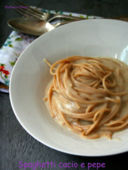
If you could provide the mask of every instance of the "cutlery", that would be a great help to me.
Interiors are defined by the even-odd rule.
[[[8,22],[8,26],[19,32],[20,32],[32,35],[39,36],[44,33],[47,32],[48,32],[58,27],[59,26],[72,22],[73,22],[73,20],[69,21],[58,21],[57,23],[53,24],[50,22],[57,18],[55,18],[53,17],[47,21],[43,20],[38,20],[33,18],[27,17],[29,18],[21,17],[23,18],[18,18],[10,19]],[[128,20],[127,16],[126,18],[122,17],[123,18],[112,18],[115,19],[121,20],[125,21],[128,21]],[[60,17],[59,15],[58,18]]]
[[[50,22],[56,19],[71,20],[77,21],[78,20],[87,19],[83,17],[73,16],[66,15],[60,14],[51,14],[47,12],[43,12],[37,9],[27,5],[22,2],[18,1],[15,1],[15,4],[20,5],[22,5],[26,7],[27,8],[16,8],[17,12],[21,14],[23,16],[28,16],[26,17],[30,16],[40,20],[45,20],[49,22]],[[128,21],[128,17],[124,17],[120,16],[121,17],[117,17],[107,18],[110,19],[115,19],[119,20]]]
[[[15,10],[23,16],[31,17],[35,18],[39,20],[47,20],[49,22],[56,19],[71,20],[75,21],[84,19],[86,18],[76,16],[72,16],[60,14],[51,14],[47,12],[41,12],[41,11],[30,6],[28,6],[23,3],[19,1],[14,2],[18,5],[22,5],[26,7],[27,8],[16,8]]]
[[[16,18],[14,19],[10,19],[8,22],[8,26],[9,26],[15,30],[19,32],[23,32],[24,33],[38,36],[46,32],[48,32],[54,29],[59,26],[70,22],[59,22],[55,24],[52,24],[43,20],[39,20],[31,18],[32,19],[28,18]]]
[[[43,12],[40,11],[32,7],[28,6],[23,3],[19,1],[15,1],[15,3],[17,6],[21,6],[21,5],[27,8],[22,8],[18,7],[20,8],[15,8],[16,11],[20,14],[25,17],[32,17],[39,20],[47,20],[49,16],[49,13]]]

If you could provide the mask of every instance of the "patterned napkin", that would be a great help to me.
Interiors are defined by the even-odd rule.
[[[0,91],[9,93],[8,92],[8,89],[10,80],[10,76],[13,68],[17,60],[21,53],[33,40],[37,38],[37,37],[24,34],[16,32],[17,31],[12,31],[10,35],[9,35],[7,39],[0,50]],[[89,16],[82,14],[73,13],[58,11],[58,12],[51,10],[49,10],[39,9],[44,12],[48,12],[52,14],[62,14],[72,16],[78,16],[82,18],[89,19],[93,19],[98,17],[93,16]]]

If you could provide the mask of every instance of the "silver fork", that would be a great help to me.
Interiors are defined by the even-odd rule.
[[[16,1],[15,4],[24,6],[27,8],[16,8],[16,11],[22,15],[25,16],[30,17],[30,16],[35,18],[39,20],[44,20],[50,22],[54,21],[55,20],[61,19],[71,21],[76,21],[86,19],[84,18],[79,17],[75,16],[71,16],[58,14],[50,14],[47,12],[42,12],[38,10],[26,5],[23,3],[19,1]]]
[[[35,18],[39,20],[47,20],[49,16],[49,14],[45,12],[42,12],[38,10],[33,8],[33,7],[28,6],[23,3],[19,1],[15,1],[15,5],[20,6],[17,8],[15,8],[16,11],[23,16],[27,17],[31,17]],[[24,7],[26,8],[23,8]]]
[[[75,16],[64,15],[58,14],[52,14],[47,12],[43,12],[39,10],[27,5],[22,2],[18,1],[15,1],[16,6],[17,5],[20,5],[25,7],[27,8],[16,8],[16,11],[22,15],[22,16],[31,17],[35,18],[39,20],[44,20],[49,22],[53,22],[52,21],[60,19],[68,21],[68,22],[82,20],[87,18],[83,18]],[[115,18],[111,18],[109,19],[114,19],[119,20],[128,21],[128,17],[113,17]]]

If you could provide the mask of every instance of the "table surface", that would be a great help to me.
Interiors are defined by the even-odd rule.
[[[101,168],[107,170],[122,170],[127,169],[127,163],[128,153],[125,153],[113,156],[103,157],[83,157],[70,155],[51,149],[40,143],[34,139],[28,134],[26,132],[21,126],[14,115],[10,103],[9,98],[9,94],[0,93],[0,170],[18,170],[19,162],[26,163],[39,161],[40,163],[53,161],[57,164],[60,162],[76,162],[80,165],[82,162],[86,163],[91,163],[95,162],[106,163],[106,168]],[[35,0],[27,1],[24,0],[22,1],[28,5],[33,5],[47,9],[60,10],[65,11],[82,13],[90,15],[94,15],[111,18],[111,17],[128,16],[128,1],[126,0],[120,1],[122,0],[39,0],[33,1]],[[7,20],[14,17],[19,16],[14,9],[6,9],[4,5],[14,5],[14,1],[7,0],[0,2],[0,22],[1,20],[0,29],[0,47],[3,43],[11,31],[11,29],[7,25]],[[47,167],[41,169],[57,169],[55,170],[61,169],[63,170],[67,168],[57,168]],[[86,168],[76,168],[79,169],[83,169],[87,170],[89,168],[85,167]],[[74,168],[68,168],[71,169],[76,169]]]

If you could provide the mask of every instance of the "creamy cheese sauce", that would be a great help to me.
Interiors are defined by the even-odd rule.
[[[98,138],[102,136],[112,137],[113,133],[119,131],[128,127],[128,66],[120,61],[115,59],[107,58],[73,56],[62,60],[60,60],[50,66],[50,73],[53,77],[46,90],[47,105],[52,117],[60,124],[87,138]]]

